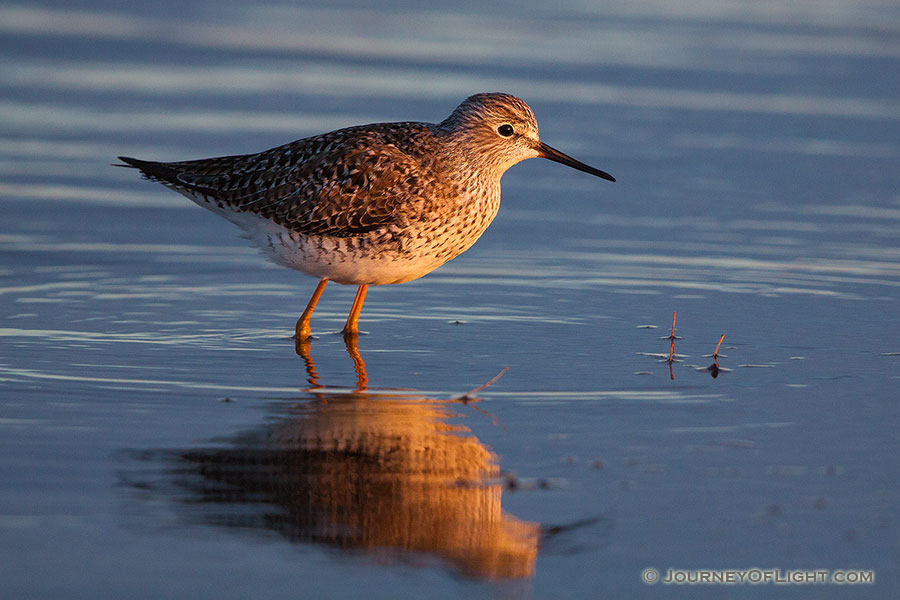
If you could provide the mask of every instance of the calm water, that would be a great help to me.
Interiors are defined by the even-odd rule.
[[[0,3],[0,597],[16,598],[447,597],[719,597],[723,594],[891,598],[900,582],[900,13],[896,2],[700,2],[603,5],[391,3],[335,7],[281,3],[166,2],[125,9],[107,2]],[[528,161],[506,174],[501,215],[471,251],[419,281],[369,291],[358,348],[347,348],[338,334],[355,290],[330,285],[314,317],[312,346],[296,349],[288,336],[316,282],[265,262],[229,223],[111,163],[117,154],[171,160],[254,151],[350,124],[395,120],[441,120],[468,94],[495,89],[518,94],[535,108],[544,141],[618,177],[613,185],[544,161]],[[640,574],[644,568],[874,569],[875,586],[646,586]],[[676,363],[667,363],[672,312],[677,311]],[[509,367],[474,403],[458,399]],[[705,370],[723,332],[717,379]]]

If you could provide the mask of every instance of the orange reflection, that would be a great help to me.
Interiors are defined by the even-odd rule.
[[[216,510],[243,505],[238,517],[211,516],[219,523],[273,529],[295,541],[324,543],[349,550],[364,550],[386,560],[398,560],[412,552],[441,557],[467,576],[482,578],[521,578],[533,575],[541,526],[507,515],[501,508],[502,485],[496,456],[465,427],[448,422],[459,404],[396,391],[367,391],[368,377],[354,339],[347,338],[347,348],[356,369],[359,388],[353,392],[330,391],[321,385],[307,344],[297,344],[311,383],[310,396],[282,411],[286,418],[261,432],[235,439],[229,448],[182,452],[179,474],[185,476],[181,483],[192,492],[191,503]],[[260,507],[263,514],[245,508]]]

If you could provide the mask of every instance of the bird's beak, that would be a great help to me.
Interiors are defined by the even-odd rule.
[[[540,157],[566,165],[580,171],[588,173],[612,182],[617,181],[611,175],[601,170],[592,167],[574,159],[563,153],[542,142],[538,142],[536,149]]]

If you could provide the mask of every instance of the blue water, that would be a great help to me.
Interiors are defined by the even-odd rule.
[[[128,7],[102,2],[0,3],[0,596],[13,598],[176,597],[502,597],[565,598],[677,596],[893,597],[900,580],[900,404],[900,6],[876,2],[652,2],[621,5],[520,3],[346,4],[170,2]],[[290,336],[315,280],[267,263],[229,223],[111,163],[121,154],[165,161],[250,152],[347,125],[392,120],[441,121],[466,95],[497,90],[517,94],[534,108],[544,141],[617,177],[614,185],[545,161],[529,160],[506,173],[500,216],[473,249],[421,280],[369,291],[358,347],[347,349],[339,334],[355,290],[329,285],[314,316],[311,348],[295,348]],[[872,585],[665,586],[641,583],[647,569],[854,569],[875,571]],[[459,399],[509,368],[472,403]],[[722,333],[718,378],[706,370]],[[674,363],[668,364],[672,315],[677,310]]]

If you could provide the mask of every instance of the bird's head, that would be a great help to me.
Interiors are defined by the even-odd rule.
[[[461,143],[469,159],[480,166],[498,170],[500,174],[513,165],[529,158],[542,157],[614,182],[613,177],[603,171],[593,168],[570,157],[542,142],[539,137],[537,121],[530,107],[523,100],[506,93],[482,93],[471,96],[461,103],[446,120],[440,124],[439,128]]]

